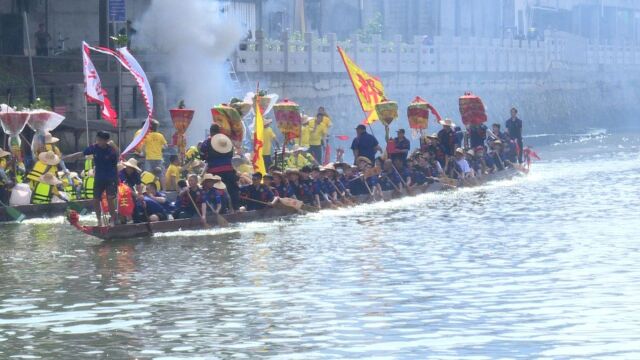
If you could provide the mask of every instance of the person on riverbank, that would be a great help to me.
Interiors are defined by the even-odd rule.
[[[382,153],[383,151],[378,142],[376,138],[372,135],[366,132],[366,127],[361,124],[356,127],[356,136],[351,144],[351,148],[353,152],[354,160],[354,164],[358,165],[357,164],[357,159],[360,157],[364,157],[370,160],[371,164],[375,161],[375,157],[378,152]]]
[[[522,164],[523,158],[523,153],[522,151],[523,147],[523,143],[522,132],[523,124],[522,120],[517,117],[518,111],[515,107],[511,109],[511,116],[506,122],[505,126],[508,133],[509,137],[515,141],[518,147],[519,151],[517,151],[518,162]]]
[[[115,201],[117,193],[118,181],[117,165],[120,152],[118,148],[110,138],[110,134],[103,131],[99,131],[96,136],[96,142],[92,145],[86,148],[83,152],[85,156],[92,155],[95,167],[93,189],[94,207],[99,225],[102,225],[102,214],[100,202],[104,193],[106,193],[111,226],[115,225],[116,219],[116,208]]]

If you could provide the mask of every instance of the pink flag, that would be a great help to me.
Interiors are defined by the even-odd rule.
[[[115,127],[117,127],[117,114],[111,105],[110,101],[107,96],[107,92],[102,88],[100,78],[94,65],[89,56],[89,46],[83,41],[83,67],[85,87],[85,94],[87,101],[98,104],[101,108],[101,114],[103,118]]]

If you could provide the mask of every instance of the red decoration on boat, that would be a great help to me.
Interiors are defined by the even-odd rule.
[[[299,105],[291,100],[286,99],[274,105],[274,114],[278,128],[285,138],[289,140],[295,139],[300,137],[302,121],[302,118]]]
[[[463,125],[478,125],[483,123],[487,121],[487,117],[485,108],[481,98],[469,92],[466,92],[463,96],[459,98],[459,107],[462,119]]]
[[[195,112],[194,110],[179,108],[169,109],[169,111],[176,131],[174,135],[174,145],[178,146],[180,161],[184,161],[186,149],[186,145],[187,141],[185,134],[192,121]]]

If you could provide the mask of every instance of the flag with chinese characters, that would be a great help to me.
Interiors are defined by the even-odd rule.
[[[254,167],[254,171],[260,173],[264,176],[266,173],[266,169],[263,156],[264,132],[264,121],[262,113],[262,109],[260,107],[260,102],[258,97],[256,97],[255,106],[255,125],[254,130],[253,149],[253,157],[252,162]]]
[[[95,67],[90,58],[90,48],[86,42],[82,43],[83,68],[85,88],[85,94],[87,101],[95,103],[99,105],[101,109],[101,116],[107,121],[115,127],[117,127],[117,114],[112,107],[106,91],[102,88],[100,78]]]
[[[381,81],[377,78],[373,77],[356,65],[340,47],[338,47],[338,51],[340,54],[352,83],[362,108],[366,115],[365,123],[370,124],[379,119],[375,110],[375,105],[381,102],[385,96],[384,93],[384,87]]]

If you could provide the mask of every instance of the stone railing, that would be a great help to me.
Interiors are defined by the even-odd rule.
[[[604,69],[620,70],[620,66],[635,69],[640,63],[640,47],[589,44],[586,39],[563,33],[545,33],[545,40],[532,40],[444,37],[436,37],[427,42],[421,37],[416,37],[412,43],[403,43],[398,35],[393,41],[384,41],[378,37],[368,44],[355,39],[343,42],[338,42],[334,33],[319,39],[309,32],[301,39],[292,39],[287,32],[278,40],[264,38],[262,32],[257,31],[255,40],[242,43],[235,55],[234,64],[237,72],[333,73],[346,71],[335,47],[341,46],[356,63],[368,71],[375,74],[404,72],[413,73],[473,72],[478,73],[541,73],[556,69],[570,69],[574,71],[596,71]]]

